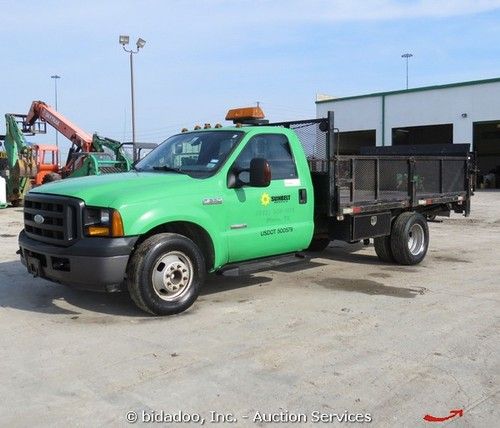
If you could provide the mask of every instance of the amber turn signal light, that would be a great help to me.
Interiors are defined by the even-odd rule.
[[[124,232],[122,219],[120,214],[118,210],[113,210],[112,214],[111,229],[111,236],[115,237],[119,237],[124,236]]]
[[[109,227],[107,226],[88,226],[87,229],[87,234],[90,236],[109,236]]]

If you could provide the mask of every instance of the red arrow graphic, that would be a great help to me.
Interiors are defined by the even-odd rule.
[[[452,409],[454,410],[450,410],[450,412],[449,416],[445,417],[437,417],[427,414],[423,417],[423,419],[429,422],[442,422],[453,418],[458,415],[460,417],[464,416],[463,415],[463,409]]]

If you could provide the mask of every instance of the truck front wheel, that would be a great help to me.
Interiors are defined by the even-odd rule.
[[[419,263],[424,259],[428,249],[429,241],[429,232],[427,222],[424,216],[418,213],[410,212],[406,212],[399,215],[394,222],[390,239],[392,254],[397,263],[404,265],[414,265]]]
[[[155,315],[170,315],[182,312],[190,307],[198,297],[200,289],[205,279],[206,272],[203,254],[195,243],[182,235],[170,233],[163,233],[152,236],[141,243],[131,258],[127,271],[127,285],[131,297],[138,307],[145,311]]]

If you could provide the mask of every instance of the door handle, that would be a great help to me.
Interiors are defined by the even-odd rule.
[[[299,204],[306,204],[307,202],[307,190],[303,188],[298,190],[299,194]]]

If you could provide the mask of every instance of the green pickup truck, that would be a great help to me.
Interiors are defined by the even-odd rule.
[[[194,304],[207,274],[243,263],[306,250],[323,250],[333,238],[353,242],[374,238],[375,251],[382,261],[416,265],[426,256],[429,240],[427,216],[448,215],[453,211],[469,215],[472,174],[470,154],[400,155],[339,155],[337,134],[331,111],[327,118],[270,124],[263,120],[237,115],[234,126],[195,130],[172,136],[135,165],[131,172],[69,179],[47,184],[30,191],[25,198],[24,229],[19,235],[20,259],[32,275],[77,288],[111,292],[127,288],[138,307],[154,315],[167,315],[182,312]]]

